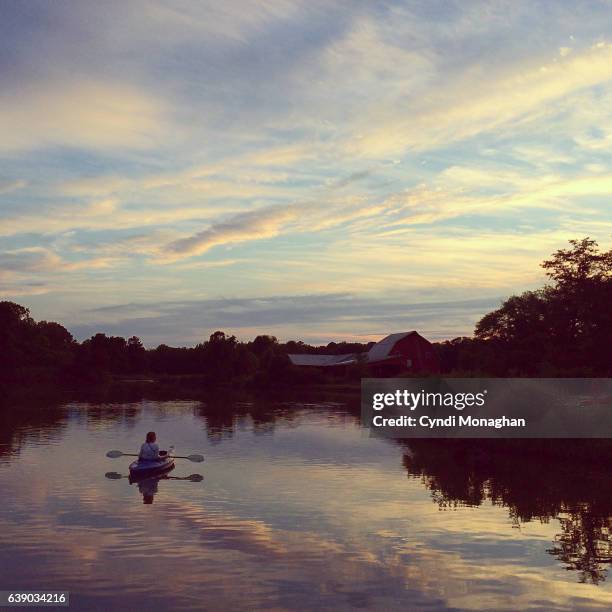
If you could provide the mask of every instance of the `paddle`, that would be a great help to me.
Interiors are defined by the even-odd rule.
[[[105,477],[109,479],[119,479],[124,478],[124,476],[116,472],[107,472],[106,474],[105,472]]]
[[[136,457],[140,456],[137,454],[127,453],[117,450],[112,450],[108,452],[107,451],[106,456],[110,458],[117,458],[123,456]],[[204,457],[199,454],[193,454],[188,456],[183,456],[171,455],[172,458],[177,459],[187,459],[193,462],[204,462]]]
[[[185,477],[178,477],[174,476],[162,475],[156,478],[163,479],[169,479],[187,481],[196,482],[200,482],[205,478],[199,474],[192,474]],[[124,476],[116,472],[107,472],[105,475],[106,478],[111,479],[115,479],[129,478],[129,476]]]

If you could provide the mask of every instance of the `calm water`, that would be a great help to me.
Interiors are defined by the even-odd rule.
[[[360,427],[357,417],[340,404],[238,404],[221,408],[196,402],[144,402],[129,404],[71,404],[21,420],[3,415],[0,455],[0,589],[70,590],[72,609],[334,609],[567,609],[612,607],[612,576],[608,578],[612,502],[608,494],[609,464],[603,466],[489,457],[488,451],[412,442],[410,447],[370,437]],[[104,454],[111,449],[134,451],[150,428],[158,432],[160,443],[174,444],[178,453],[203,452],[206,463],[179,461],[171,477],[144,487],[104,476],[108,471],[126,475],[130,458],[108,459]],[[174,479],[196,473],[205,477],[201,482]]]

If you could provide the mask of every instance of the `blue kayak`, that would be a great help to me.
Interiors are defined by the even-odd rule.
[[[139,478],[144,478],[167,472],[174,468],[174,457],[168,456],[157,460],[141,460],[139,459],[131,463],[129,467],[130,477],[134,479]]]

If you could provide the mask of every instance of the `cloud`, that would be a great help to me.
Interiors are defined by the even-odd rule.
[[[86,316],[94,322],[83,324],[73,324],[69,326],[81,340],[99,331],[111,334],[140,336],[150,345],[163,342],[181,342],[193,346],[219,328],[248,340],[260,333],[274,333],[285,339],[302,339],[326,343],[333,339],[360,340],[366,342],[396,331],[418,329],[433,340],[466,333],[479,317],[499,304],[499,298],[493,297],[447,302],[411,302],[410,298],[398,299],[363,297],[347,293],[343,294],[327,294],[198,300],[181,302],[137,303],[103,307],[91,310]],[[453,312],[453,325],[442,323]]]
[[[49,286],[46,280],[37,278],[38,275],[57,268],[61,261],[59,257],[47,249],[34,247],[0,252],[0,294],[11,300],[16,296],[31,296],[43,294],[49,290]]]
[[[14,292],[20,293],[14,289],[21,283],[26,288],[35,288],[37,292],[42,292],[42,288],[49,288],[50,284],[46,281],[53,275],[61,275],[71,272],[83,270],[93,270],[107,268],[114,266],[118,263],[117,259],[107,257],[89,258],[73,261],[67,261],[50,249],[39,247],[30,247],[8,251],[0,252],[0,280],[5,281],[4,289],[6,293]],[[44,283],[38,278],[43,277]]]
[[[0,273],[5,272],[35,272],[44,271],[55,268],[61,260],[56,254],[46,249],[39,247],[32,247],[10,251],[0,252]]]
[[[156,26],[165,33],[176,36],[179,40],[183,40],[186,33],[196,37],[213,37],[243,43],[259,31],[265,31],[266,26],[299,17],[301,8],[306,7],[305,3],[286,0],[271,2],[264,0],[259,0],[246,4],[219,4],[215,2],[204,2],[199,4],[183,3],[175,6],[162,2],[141,3],[140,7],[150,25]]]
[[[23,188],[27,185],[26,181],[20,180],[0,180],[0,195],[16,191]]]
[[[295,207],[280,206],[267,208],[237,215],[226,221],[213,224],[207,229],[188,237],[177,240],[169,244],[165,249],[165,253],[169,259],[198,255],[204,253],[213,247],[219,245],[271,237],[277,235],[284,224],[291,220],[296,218],[297,212]]]
[[[94,230],[141,229],[150,226],[170,226],[166,233],[173,234],[172,224],[185,220],[199,219],[212,211],[203,207],[188,207],[175,209],[167,207],[148,208],[142,207],[123,207],[117,198],[104,198],[81,203],[72,203],[68,204],[61,202],[22,213],[18,211],[7,213],[0,226],[0,236],[12,236],[25,233],[52,234],[59,234],[74,230]]]
[[[320,191],[318,196],[309,201],[296,202],[290,204],[268,206],[235,215],[227,220],[212,223],[207,229],[174,241],[162,249],[159,261],[169,261],[203,254],[215,246],[238,243],[275,237],[283,231],[290,233],[298,233],[320,231],[359,218],[372,216],[382,211],[380,204],[370,203],[364,198],[354,198],[343,196],[333,196],[332,192],[369,175],[371,171],[357,173]]]
[[[484,71],[475,66],[437,88],[428,90],[425,105],[422,100],[411,98],[404,101],[402,111],[396,106],[387,110],[372,108],[368,114],[368,125],[356,123],[353,128],[359,137],[347,137],[346,152],[372,157],[378,157],[401,153],[407,150],[425,150],[447,145],[511,123],[517,124],[538,113],[551,114],[555,110],[551,103],[576,93],[585,88],[605,84],[612,79],[612,44],[599,43],[585,51],[543,63],[536,57],[522,65],[505,67],[497,74]]]
[[[271,238],[283,233],[290,234],[319,231],[363,220],[364,226],[373,234],[380,234],[395,227],[418,224],[433,224],[440,221],[479,213],[500,216],[522,208],[567,209],[567,199],[578,197],[612,195],[612,177],[600,174],[568,178],[552,175],[536,177],[528,176],[515,171],[504,171],[499,174],[476,169],[454,166],[439,174],[433,185],[419,185],[413,189],[393,194],[382,201],[372,201],[366,197],[335,199],[322,192],[321,201],[266,207],[236,215],[227,220],[213,223],[207,229],[172,242],[162,249],[159,261],[170,261],[200,255],[217,246]],[[371,225],[375,218],[376,226]]]
[[[0,296],[4,296],[4,299],[12,300],[18,297],[34,296],[43,295],[49,292],[50,288],[45,282],[35,282],[18,280],[18,282],[6,282],[1,273],[0,275]]]
[[[96,149],[130,148],[135,149],[148,148],[159,142],[166,130],[165,121],[166,110],[163,103],[153,95],[145,93],[132,85],[119,82],[107,82],[84,78],[72,78],[57,82],[38,82],[29,86],[5,90],[0,95],[0,131],[3,136],[0,145],[0,152],[20,151],[44,147],[63,146]]]

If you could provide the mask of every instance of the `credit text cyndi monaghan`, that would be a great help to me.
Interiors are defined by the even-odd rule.
[[[372,420],[372,424],[376,427],[420,427],[430,429],[441,427],[483,427],[499,429],[506,427],[526,427],[526,419],[522,418],[509,418],[505,416],[494,418],[478,418],[470,416],[459,416],[453,415],[443,418],[434,418],[424,415],[417,417],[404,415],[396,417],[388,418],[381,415],[376,415]]]

